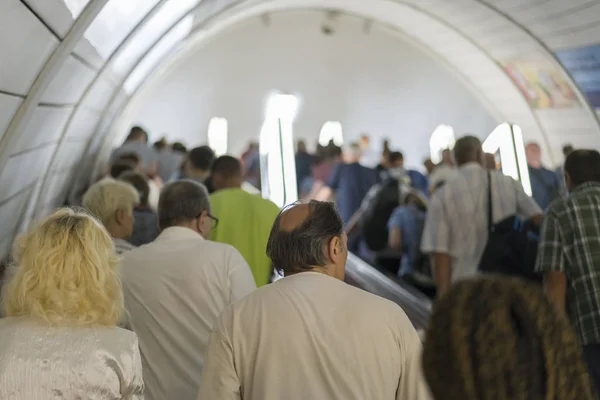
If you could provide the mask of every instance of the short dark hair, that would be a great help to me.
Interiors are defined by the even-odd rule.
[[[574,147],[570,144],[567,144],[563,146],[562,150],[565,157],[567,156],[574,151]]]
[[[399,151],[393,151],[395,152],[391,152],[389,156],[389,162],[392,163],[399,161],[403,161],[404,158],[402,153]]]
[[[565,172],[569,175],[571,182],[574,186],[589,182],[600,182],[600,153],[595,150],[575,150],[567,156],[564,167]]]
[[[144,137],[144,138],[147,143],[148,137],[146,130],[139,126],[133,126],[130,131],[130,132],[127,137],[126,141],[135,140],[139,139],[140,137]]]
[[[241,162],[237,159],[231,156],[223,155],[225,156],[221,156],[215,160],[212,166],[211,175],[218,174],[223,175],[227,177],[232,177],[241,176],[242,172],[242,167]]]
[[[120,159],[111,165],[110,172],[110,176],[115,179],[116,179],[122,174],[127,171],[131,171],[135,170],[136,166],[133,162],[126,160],[122,160]]]
[[[205,146],[196,147],[191,150],[188,155],[188,160],[194,168],[206,171],[210,170],[211,166],[215,159],[215,155],[213,151],[210,147],[205,145]]]
[[[134,164],[134,165],[138,165],[139,164],[141,160],[138,154],[131,152],[127,152],[129,153],[124,153],[118,156],[118,161],[128,161]]]
[[[184,179],[167,184],[162,190],[159,199],[158,210],[159,226],[161,230],[198,218],[204,211],[210,212],[210,204],[208,192],[205,186],[195,181],[187,179]]]
[[[124,181],[130,184],[135,187],[139,194],[140,198],[140,205],[147,206],[149,197],[150,190],[147,177],[140,173],[133,171],[127,171],[118,176],[118,180]]]
[[[267,244],[266,252],[276,270],[284,274],[291,274],[310,270],[316,266],[324,266],[327,262],[324,252],[324,246],[334,237],[341,237],[343,233],[343,223],[333,203],[313,200],[308,203],[310,210],[308,217],[297,227],[291,231],[283,231],[280,225],[282,216],[290,207],[285,208],[276,218],[271,231]]]
[[[471,161],[475,161],[478,150],[481,150],[482,145],[480,140],[476,137],[472,136],[464,136],[456,141],[453,152],[456,163],[460,165],[464,164]]]
[[[171,147],[174,152],[187,153],[187,149],[183,143],[179,142],[174,142]]]

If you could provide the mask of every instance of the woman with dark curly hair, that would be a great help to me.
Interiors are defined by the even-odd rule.
[[[456,399],[465,400],[590,400],[594,398],[587,369],[582,358],[580,346],[567,320],[556,312],[539,289],[518,280],[503,278],[482,278],[475,280],[457,283],[445,297],[440,300],[433,312],[425,343],[423,358],[424,373],[436,400]]]

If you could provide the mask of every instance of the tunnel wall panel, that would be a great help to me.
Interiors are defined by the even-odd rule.
[[[56,156],[55,163],[52,167],[52,171],[71,169],[77,166],[82,156],[83,151],[86,147],[87,143],[84,139],[79,138],[68,140],[63,142],[58,151]]]
[[[90,64],[97,68],[101,68],[104,63],[104,59],[100,56],[98,52],[92,44],[86,39],[82,38],[76,45],[74,49],[73,53],[80,57]]]
[[[73,116],[70,124],[67,129],[66,134],[66,139],[88,139],[93,131],[100,118],[99,112],[94,110],[88,109],[80,106]]]
[[[66,5],[64,0],[22,0],[27,4],[47,23],[60,38],[64,38],[74,22],[74,17],[72,13]],[[77,3],[82,3],[82,1],[78,1]]]
[[[35,111],[26,126],[23,133],[15,138],[13,145],[13,154],[29,150],[48,143],[55,143],[58,139],[72,111],[71,107],[64,108],[62,107],[50,107],[40,106]]]
[[[22,216],[33,188],[31,184],[27,186],[20,192],[0,203],[0,219],[2,222],[2,227],[0,230],[0,255],[3,260],[7,255],[10,250],[16,229]],[[10,244],[5,243],[10,240]]]
[[[20,191],[25,187],[41,179],[42,172],[44,172],[50,157],[56,146],[54,144],[28,152],[23,153],[10,157],[4,170],[0,177],[0,186],[2,189],[0,196],[0,202]],[[0,227],[1,232],[5,227]]]
[[[0,53],[1,57],[0,68],[0,90],[18,94],[25,95],[42,67],[58,44],[58,40],[27,8],[18,0],[1,0],[0,5]]]
[[[42,96],[41,102],[45,103],[68,104],[75,104],[79,102],[84,91],[94,78],[97,72],[73,57],[69,56]]]
[[[5,131],[18,108],[22,101],[22,98],[16,96],[8,95],[0,93],[0,138]]]
[[[101,77],[96,80],[90,90],[84,98],[82,102],[82,106],[83,106],[101,113],[108,104],[110,99],[117,87],[117,85]]]

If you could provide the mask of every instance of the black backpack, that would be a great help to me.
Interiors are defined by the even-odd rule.
[[[398,180],[388,177],[377,187],[374,195],[368,201],[362,213],[361,224],[362,231],[367,247],[372,251],[380,251],[388,247],[388,230],[387,225],[390,217],[395,208],[399,206],[400,184]]]

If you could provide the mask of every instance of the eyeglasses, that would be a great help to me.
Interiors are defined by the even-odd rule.
[[[219,219],[210,214],[207,214],[208,217],[212,222],[211,226],[213,229],[217,227],[219,222]]]
[[[207,216],[211,221],[211,226],[212,228],[216,228],[218,226],[219,220],[219,219],[208,213],[207,212]],[[203,214],[201,214],[197,216],[196,219],[200,219],[202,215]]]

